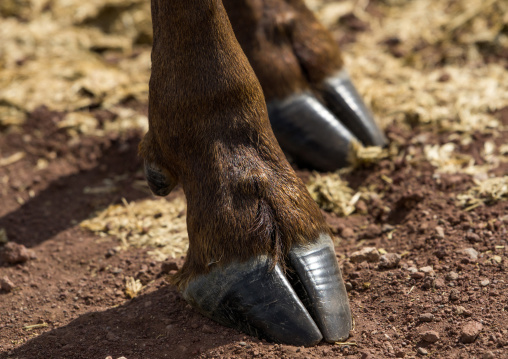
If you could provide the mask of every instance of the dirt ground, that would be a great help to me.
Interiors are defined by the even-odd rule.
[[[508,48],[484,35],[465,44],[461,39],[481,28],[473,15],[457,26],[451,41],[454,52],[442,44],[419,43],[411,34],[406,41],[384,34],[385,42],[377,41],[376,18],[385,29],[405,19],[397,15],[408,9],[398,1],[365,2],[364,12],[350,8],[357,2],[308,1],[342,44],[351,72],[370,106],[374,109],[393,145],[387,150],[357,151],[353,167],[334,174],[317,174],[305,169],[296,169],[322,207],[336,241],[336,252],[348,289],[355,326],[347,343],[324,344],[309,348],[272,344],[221,326],[201,316],[187,304],[168,279],[185,260],[185,227],[175,225],[186,222],[181,188],[159,203],[147,191],[136,150],[144,129],[134,123],[147,117],[146,90],[127,89],[128,96],[109,101],[108,88],[101,94],[83,90],[75,108],[62,107],[57,98],[24,106],[0,91],[0,358],[316,358],[349,356],[353,358],[508,358],[508,102],[507,91]],[[127,54],[117,49],[96,52],[110,67],[121,68],[149,54],[148,40],[139,36]],[[10,13],[0,6],[5,25],[14,18],[22,25],[35,22],[26,13]],[[38,59],[35,55],[11,66],[19,74]],[[496,41],[507,38],[508,19],[505,15],[496,35]],[[479,23],[492,30],[493,18],[481,12]],[[380,57],[388,71],[374,77]],[[132,0],[122,11],[137,11]],[[143,217],[144,205],[157,210]],[[365,60],[352,61],[361,52]],[[469,111],[461,114],[459,104]]]

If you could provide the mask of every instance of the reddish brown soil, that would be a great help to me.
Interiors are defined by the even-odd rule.
[[[11,291],[0,291],[0,358],[133,358],[313,358],[350,356],[357,358],[421,357],[425,350],[432,358],[508,358],[508,279],[507,275],[508,201],[466,212],[456,205],[455,196],[473,183],[469,175],[443,175],[436,179],[433,167],[425,162],[385,161],[371,168],[360,169],[347,176],[352,186],[369,185],[387,194],[381,202],[357,204],[371,214],[342,218],[326,213],[328,223],[341,240],[337,250],[349,291],[355,326],[348,345],[322,344],[309,349],[268,343],[221,326],[201,316],[187,304],[161,271],[160,263],[153,262],[144,250],[113,251],[118,242],[113,238],[100,238],[79,228],[77,224],[95,210],[125,198],[130,201],[147,196],[132,185],[142,178],[140,161],[135,157],[139,134],[101,138],[85,137],[70,145],[66,133],[55,126],[61,115],[41,108],[31,114],[23,130],[0,136],[0,151],[4,157],[21,150],[28,154],[23,160],[0,168],[0,228],[5,228],[10,241],[25,245],[37,256],[23,264],[0,264],[0,278],[7,277],[16,287]],[[403,255],[399,265],[392,269],[378,269],[378,263],[352,264],[348,258],[355,251],[368,245]],[[117,177],[120,191],[111,194],[91,195],[82,193],[86,186],[99,186],[104,179]],[[147,285],[139,297],[129,300],[123,292],[125,276],[138,277]],[[422,143],[410,144],[420,130],[402,130],[392,127],[387,130],[390,137],[403,140],[417,152],[422,150]],[[463,344],[460,339],[464,325],[471,322],[481,323],[483,328],[473,343]],[[482,134],[466,151],[472,155],[489,138]],[[53,157],[48,168],[38,170],[35,166],[38,158]],[[473,247],[479,254],[476,260],[461,251]],[[440,136],[427,136],[424,143],[440,143]],[[433,272],[424,274],[419,268],[432,266]],[[437,335],[437,341],[431,344],[423,339]],[[391,184],[381,179],[383,174],[394,180]],[[299,174],[306,179],[310,174],[302,169]],[[383,205],[391,209],[390,215],[383,211]],[[493,260],[494,254],[502,258],[500,262]],[[184,258],[174,260],[180,267]],[[441,237],[435,226],[443,228]],[[97,112],[96,116],[108,116],[103,112]],[[44,324],[32,329],[25,326]],[[173,196],[184,196],[180,190]],[[419,271],[412,274],[411,266]]]

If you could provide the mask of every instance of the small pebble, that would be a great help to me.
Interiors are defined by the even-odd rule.
[[[425,277],[425,273],[421,272],[416,272],[411,274],[411,278],[416,279],[418,280],[423,278]]]
[[[432,276],[434,275],[434,271],[432,266],[424,266],[426,267],[422,267],[418,270],[421,272],[426,273],[424,274]]]
[[[481,357],[483,359],[494,359],[497,357],[490,351],[486,351],[488,352],[483,353]]]
[[[417,350],[418,354],[425,356],[428,355],[428,351],[424,348],[420,347]]]
[[[0,289],[1,289],[9,293],[10,292],[15,288],[15,286],[13,282],[6,276],[0,278]]]
[[[451,281],[457,280],[459,277],[458,273],[457,273],[453,271],[449,272],[446,276],[446,280]]]
[[[452,289],[449,296],[450,300],[454,301],[459,300],[460,296],[460,291],[457,289]]]
[[[395,229],[395,227],[389,224],[383,224],[382,227],[382,232],[385,233],[389,232]]]
[[[480,242],[481,240],[480,236],[479,235],[475,233],[470,232],[465,235],[466,239],[471,242]]]
[[[439,333],[435,331],[429,330],[430,331],[426,331],[421,334],[421,339],[426,342],[430,343],[434,343],[438,341],[440,338]]]
[[[502,261],[502,260],[501,256],[495,255],[491,258],[496,262],[499,263],[503,262]]]
[[[419,321],[422,322],[432,322],[434,318],[434,315],[431,313],[424,313],[419,316]]]
[[[436,234],[436,238],[440,239],[444,239],[445,238],[444,229],[440,226],[436,226],[435,228]]]
[[[397,267],[401,259],[400,255],[396,253],[388,253],[380,257],[379,268],[391,269]]]
[[[483,328],[483,325],[480,323],[475,321],[471,321],[464,325],[461,330],[460,337],[460,341],[465,344],[469,343],[473,343]]]
[[[485,287],[489,285],[490,284],[490,280],[488,279],[483,279],[482,281],[481,279],[480,285],[483,287]]]
[[[105,255],[106,258],[110,258],[119,252],[118,251],[116,248],[112,248],[108,250]]]
[[[353,229],[349,227],[345,227],[341,232],[341,236],[345,238],[351,238],[355,236],[355,233]]]
[[[359,263],[367,261],[370,262],[375,262],[379,261],[380,255],[378,250],[374,247],[366,247],[357,252],[352,253],[350,257],[350,261],[353,263]]]
[[[455,312],[455,314],[459,315],[463,315],[467,317],[471,316],[472,314],[471,312],[464,307],[462,306],[458,306],[454,308]]]
[[[469,259],[474,261],[478,259],[478,255],[479,253],[473,248],[467,248],[461,251],[461,252],[467,256],[468,256]]]

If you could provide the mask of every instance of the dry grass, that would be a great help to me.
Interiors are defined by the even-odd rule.
[[[508,175],[503,177],[497,177],[491,178],[481,181],[475,181],[476,185],[465,193],[459,195],[458,197],[459,203],[469,211],[483,204],[491,204],[499,201],[503,199],[508,199]]]
[[[507,59],[488,64],[483,60],[491,54],[499,54],[508,49],[508,2],[501,0],[490,0],[486,3],[480,0],[446,1],[419,0],[411,1],[388,0],[376,2],[376,12],[368,11],[369,0],[337,2],[322,0],[307,0],[308,4],[315,10],[322,21],[340,37],[342,31],[341,20],[344,16],[353,16],[370,27],[370,31],[360,32],[353,43],[347,44],[344,48],[347,66],[360,92],[383,126],[395,123],[399,126],[419,126],[430,134],[446,134],[451,142],[441,145],[424,145],[423,156],[404,154],[410,162],[428,161],[434,165],[438,173],[465,173],[473,176],[480,188],[491,188],[491,183],[498,183],[489,174],[502,163],[508,161],[506,145],[496,146],[493,141],[488,141],[482,154],[485,164],[478,165],[470,155],[461,152],[452,141],[467,145],[473,141],[472,134],[476,132],[489,134],[496,138],[506,129],[494,115],[496,111],[508,106],[508,82]],[[357,145],[351,155],[351,162],[353,166],[375,163],[381,159],[397,157],[397,144],[393,143],[388,152],[377,149],[365,149]],[[322,188],[322,193],[313,195],[317,198],[328,198],[330,189],[343,189],[345,193],[333,195],[341,209],[351,194],[339,177],[334,174],[327,179],[319,178],[319,186],[311,189]],[[481,191],[472,189],[468,194],[469,202],[476,200],[481,202],[490,197]],[[324,209],[336,208],[325,200],[321,205]]]
[[[125,202],[120,205],[112,205],[81,223],[82,227],[95,232],[102,236],[116,236],[121,242],[120,248],[137,247],[147,247],[154,248],[151,252],[155,259],[162,261],[169,256],[175,258],[186,254],[188,243],[185,210],[185,202],[181,198],[171,201],[160,199],[156,200],[150,199],[129,203]]]
[[[3,0],[0,4],[0,53],[0,125],[18,125],[24,122],[25,114],[44,104],[53,110],[69,112],[70,117],[74,111],[79,113],[92,105],[111,110],[119,116],[114,121],[125,124],[118,124],[111,129],[120,130],[129,127],[146,127],[146,116],[140,121],[132,120],[133,115],[117,107],[122,101],[132,98],[147,102],[150,69],[150,51],[148,46],[140,46],[151,41],[151,27],[148,0],[95,0],[84,2],[68,0]],[[75,116],[73,122],[75,126],[95,134],[97,126],[89,126],[88,118]],[[85,121],[85,125],[75,121],[76,117]]]

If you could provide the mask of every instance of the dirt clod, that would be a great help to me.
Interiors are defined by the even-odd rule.
[[[424,313],[419,316],[419,321],[422,322],[432,322],[434,318],[434,315],[431,313]]]
[[[460,298],[460,294],[461,294],[459,290],[457,289],[452,289],[449,296],[450,300],[455,301],[459,300]]]
[[[411,273],[411,278],[418,280],[423,279],[425,277],[425,273],[418,271]]]
[[[15,287],[15,285],[7,276],[3,276],[5,277],[0,278],[0,289],[3,290],[8,293],[12,291]]]
[[[357,252],[352,253],[350,257],[350,261],[353,263],[359,263],[367,261],[368,262],[375,262],[379,261],[380,257],[380,254],[378,250],[374,247],[366,247]]]
[[[435,288],[439,289],[444,287],[445,286],[445,282],[443,278],[441,277],[439,277],[435,279],[433,284]]]
[[[9,264],[14,264],[27,262],[29,260],[35,258],[34,252],[26,248],[24,245],[13,242],[9,242],[3,246],[0,250],[0,259]]]
[[[383,255],[382,255],[379,260],[379,268],[384,269],[391,269],[397,267],[401,259],[400,255],[396,253],[387,253]]]
[[[440,338],[440,336],[438,332],[436,331],[430,330],[422,333],[421,334],[421,339],[426,342],[430,343],[434,343],[437,342]]]

